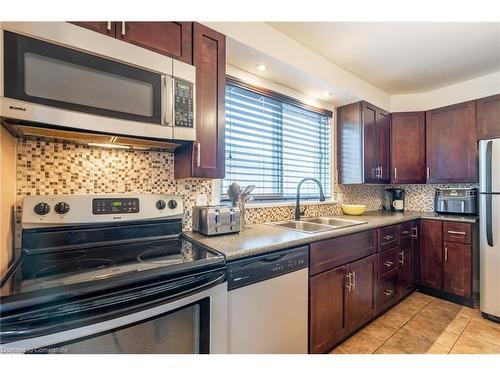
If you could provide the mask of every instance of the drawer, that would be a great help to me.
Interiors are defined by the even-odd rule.
[[[382,309],[389,306],[391,303],[395,303],[398,299],[397,288],[397,276],[389,279],[380,281],[377,288],[377,308]]]
[[[415,225],[415,222],[411,221],[413,222],[405,222],[400,224],[400,240],[401,242],[409,240],[412,238],[412,229]]]
[[[399,235],[400,235],[399,231],[400,225],[393,225],[385,227],[378,229],[378,233],[379,251],[383,251],[399,245]]]
[[[321,241],[310,244],[310,274],[311,276],[334,268],[375,253],[376,249],[376,231],[370,230],[349,235]]]
[[[397,272],[398,260],[399,255],[400,247],[396,247],[389,250],[387,250],[378,254],[378,269],[379,279],[385,279],[391,276]]]
[[[468,223],[452,222],[443,222],[443,235],[444,241],[451,242],[467,244],[471,244],[472,229],[472,225]]]

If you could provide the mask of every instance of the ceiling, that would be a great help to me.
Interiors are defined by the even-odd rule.
[[[425,92],[495,72],[500,70],[500,23],[461,22],[457,23],[387,22],[272,22],[268,24],[343,68],[391,95]]]

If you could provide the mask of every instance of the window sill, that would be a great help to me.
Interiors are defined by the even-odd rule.
[[[251,202],[246,205],[246,209],[261,208],[280,207],[291,206],[295,206],[295,201],[285,201],[283,202]],[[340,202],[334,199],[330,199],[323,202],[315,200],[305,200],[301,201],[300,206],[322,205],[337,204]]]

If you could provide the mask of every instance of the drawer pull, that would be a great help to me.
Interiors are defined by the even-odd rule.
[[[399,260],[399,263],[402,265],[404,265],[404,251],[402,251],[398,253],[400,254],[398,255],[401,255],[401,260]]]
[[[458,231],[448,230],[448,233],[451,234],[462,235],[466,235],[467,233],[462,231]]]
[[[389,296],[393,294],[393,291],[389,289],[386,289],[383,293],[387,296]]]
[[[348,279],[348,283],[344,285],[347,289],[349,293],[350,292],[352,288],[351,273],[348,273],[348,274],[344,276]]]
[[[355,289],[356,281],[356,275],[354,270],[352,273],[352,289]]]
[[[417,228],[416,226],[412,228],[413,234],[412,232],[412,237],[416,239],[417,237],[418,239],[418,226]]]
[[[448,260],[448,248],[446,247],[443,249],[445,250],[444,257],[445,262],[449,261]]]
[[[390,266],[394,265],[394,262],[390,261],[386,261],[385,263],[384,261],[384,265],[387,267],[391,267]]]
[[[390,240],[394,239],[394,236],[390,235],[387,235],[382,238],[385,240]]]
[[[410,232],[407,230],[403,231],[402,232],[403,235],[408,235]]]

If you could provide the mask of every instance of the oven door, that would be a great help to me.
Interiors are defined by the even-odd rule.
[[[50,353],[99,354],[179,354],[226,353],[227,325],[227,283],[223,281],[225,277],[225,271],[204,276],[206,282],[202,285],[192,277],[192,282],[184,280],[180,282],[186,290],[177,299],[148,308],[138,309],[134,312],[123,315],[123,311],[114,308],[113,304],[104,308],[108,319],[99,322],[61,331],[60,328],[66,324],[63,318],[58,324],[58,332],[50,333],[50,327],[39,327],[39,331],[47,333],[39,336],[31,332],[29,338],[3,344],[0,349],[4,353]],[[126,293],[116,300],[127,300],[128,305],[137,298],[137,305],[144,298],[142,294],[132,290],[130,294]],[[104,298],[94,303],[81,303],[81,317],[88,315],[83,308],[91,309],[100,304],[104,306],[110,303]],[[189,284],[197,282],[195,293],[189,291]],[[170,284],[169,289],[178,293],[178,287]],[[71,311],[72,307],[66,306],[62,310]]]
[[[90,53],[29,37],[8,31],[3,31],[4,77],[2,112],[3,117],[36,122],[52,125],[99,132],[103,133],[169,139],[173,138],[172,116],[173,96],[172,59],[162,56],[164,69],[160,72],[144,69]],[[125,51],[130,47],[123,42],[120,49]]]

